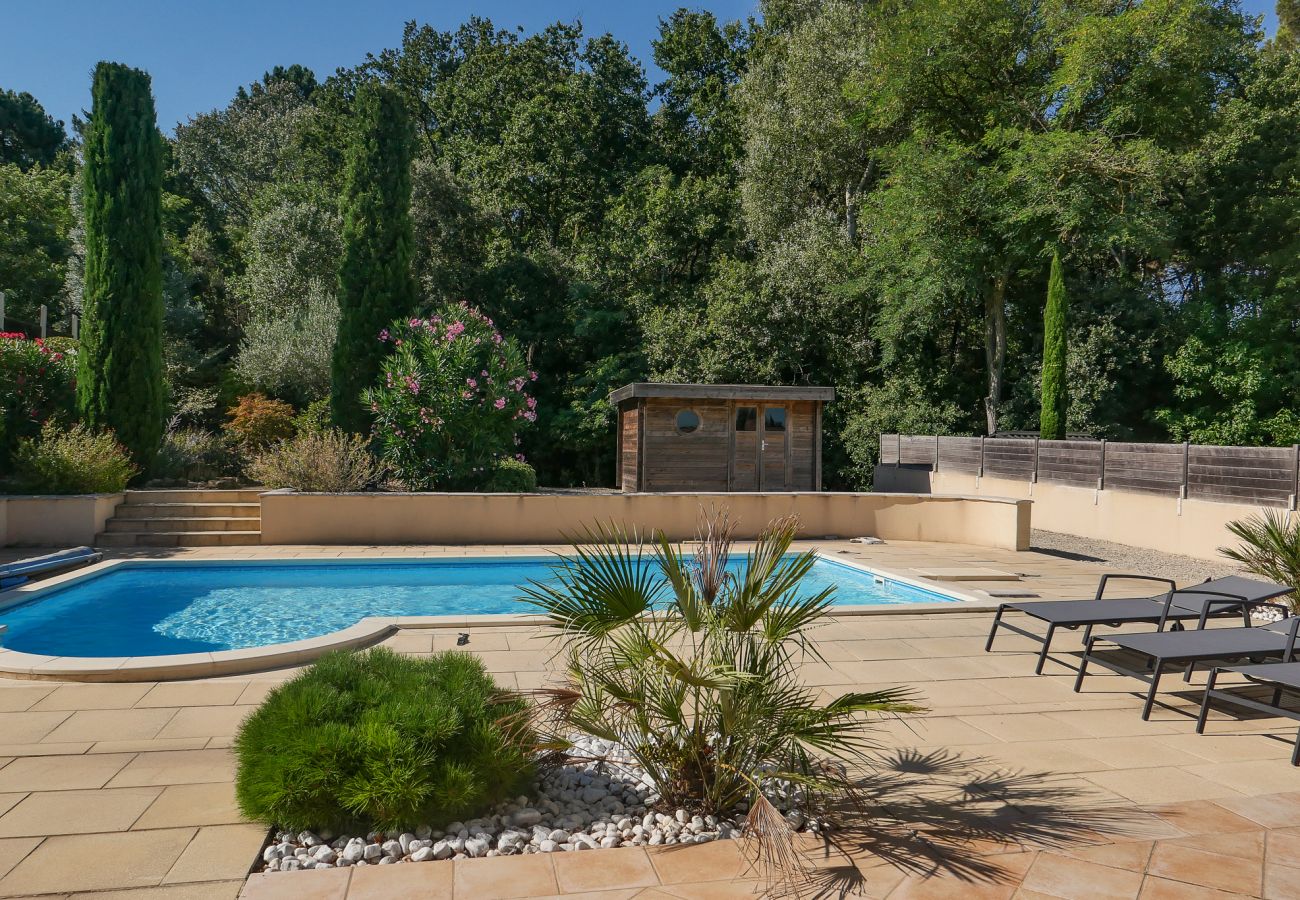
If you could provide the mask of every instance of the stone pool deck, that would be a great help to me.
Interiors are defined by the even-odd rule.
[[[1068,669],[1056,663],[1034,677],[1030,643],[1009,634],[984,654],[990,614],[963,610],[946,614],[843,617],[818,630],[818,645],[827,662],[807,666],[806,679],[829,692],[897,684],[912,685],[932,711],[926,717],[881,723],[875,767],[863,776],[872,811],[848,837],[848,852],[812,852],[818,870],[801,895],[891,897],[1300,897],[1300,771],[1287,764],[1296,725],[1286,720],[1216,712],[1205,737],[1192,733],[1201,676],[1190,687],[1171,677],[1150,722],[1139,720],[1138,682],[1099,672],[1075,695]],[[312,898],[698,897],[755,896],[757,883],[732,843],[648,852],[638,849],[361,869],[246,877],[266,831],[241,821],[234,806],[230,741],[240,721],[286,673],[155,684],[74,684],[0,680],[0,897],[169,900]],[[1088,595],[1101,568],[1058,556],[939,544],[893,543],[877,547],[834,543],[822,547],[901,574],[934,568],[981,567],[1024,575],[1018,586],[1048,597]],[[506,686],[528,689],[547,682],[550,652],[539,628],[474,627],[468,645]],[[250,548],[119,554],[195,558],[495,555],[504,547]],[[385,642],[404,653],[428,653],[454,645],[455,632],[403,631]],[[1060,637],[1058,660],[1078,650],[1077,637]],[[1006,582],[962,582],[963,589],[1007,589]]]

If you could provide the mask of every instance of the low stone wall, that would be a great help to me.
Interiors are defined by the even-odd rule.
[[[1030,503],[1002,498],[868,493],[684,493],[585,495],[496,494],[312,494],[273,492],[261,495],[262,544],[474,544],[563,543],[593,523],[617,523],[647,531],[660,528],[673,540],[694,538],[703,512],[724,508],[738,524],[737,537],[750,539],[771,520],[790,515],[799,517],[806,537],[873,535],[888,540],[916,540],[971,544],[1009,549],[1028,549],[1030,533]]]
[[[95,536],[103,531],[106,522],[114,513],[124,493],[64,496],[44,495],[17,495],[0,497],[0,546],[66,547],[93,544]]]
[[[1222,562],[1218,548],[1237,543],[1226,527],[1227,523],[1261,513],[1265,508],[1243,504],[1216,502],[1118,490],[1100,490],[1043,482],[1032,482],[942,471],[932,472],[916,468],[880,466],[875,470],[875,483],[885,491],[906,483],[912,490],[921,489],[917,479],[928,480],[931,489],[938,493],[959,493],[983,497],[993,496],[1033,500],[1033,525],[1041,529]]]

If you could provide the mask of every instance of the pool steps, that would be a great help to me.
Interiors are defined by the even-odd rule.
[[[260,489],[235,490],[147,490],[127,491],[126,496],[95,541],[97,547],[202,546],[244,546],[260,544]]]

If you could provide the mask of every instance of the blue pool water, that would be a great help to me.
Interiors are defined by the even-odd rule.
[[[535,609],[518,601],[520,585],[550,579],[554,558],[401,561],[377,560],[317,561],[287,564],[247,563],[127,563],[64,587],[40,592],[33,600],[0,612],[0,624],[8,627],[0,637],[3,647],[29,653],[62,656],[144,656],[217,651],[269,645],[319,636],[343,629],[368,616],[422,616],[527,613]],[[836,605],[886,605],[955,601],[952,597],[877,577],[860,569],[824,559],[817,561],[804,585],[809,594],[834,584]]]

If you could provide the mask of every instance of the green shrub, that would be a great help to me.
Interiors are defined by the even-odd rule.
[[[530,493],[535,491],[537,486],[536,473],[532,466],[522,459],[507,458],[496,461],[484,485],[484,490],[489,492],[512,493]]]
[[[322,432],[332,428],[332,417],[330,401],[327,397],[312,402],[299,412],[294,421],[294,426],[298,433],[311,432]]]
[[[125,448],[118,443],[110,432],[93,432],[80,424],[65,428],[48,421],[42,428],[39,438],[21,441],[15,454],[15,467],[20,487],[33,493],[62,494],[115,493],[122,491],[136,472]]]
[[[365,438],[332,428],[320,431],[302,430],[294,437],[274,445],[253,458],[248,470],[249,476],[261,485],[272,488],[291,488],[302,491],[336,493],[360,491],[372,486],[380,479],[383,469],[370,452]]]
[[[423,660],[402,656],[380,647],[363,653],[333,652],[271,693],[265,703],[242,724],[235,743],[238,765],[236,792],[241,812],[252,820],[289,829],[400,830],[481,815],[501,800],[518,794],[532,776],[531,737],[524,724],[524,702],[498,689],[476,656],[448,651]]]
[[[234,474],[237,468],[237,463],[227,440],[221,435],[196,427],[184,427],[167,431],[151,471],[152,477],[171,480],[204,481],[211,480]]]
[[[13,453],[21,439],[37,436],[46,421],[73,421],[75,412],[75,353],[55,346],[49,341],[31,340],[19,333],[0,333],[0,473],[9,469]]]

